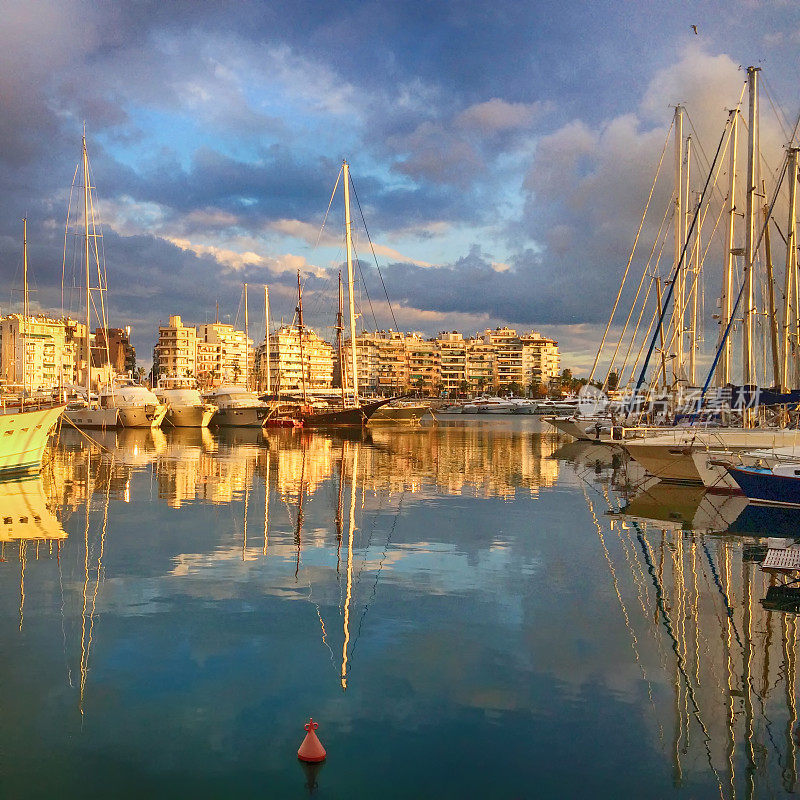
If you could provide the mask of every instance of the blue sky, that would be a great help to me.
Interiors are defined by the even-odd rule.
[[[800,108],[800,7],[794,2],[401,2],[118,3],[28,2],[6,2],[0,40],[0,310],[14,310],[19,297],[22,216],[29,219],[29,255],[40,307],[59,310],[64,219],[84,121],[103,220],[112,325],[132,324],[140,362],[148,362],[159,322],[175,312],[196,323],[211,318],[218,300],[223,317],[236,318],[244,281],[255,287],[251,319],[261,319],[260,287],[269,284],[274,318],[292,317],[296,268],[306,276],[308,321],[326,334],[334,316],[335,272],[343,258],[340,197],[335,203],[319,246],[315,245],[342,158],[347,157],[399,327],[432,334],[449,328],[470,332],[504,323],[553,335],[561,342],[565,363],[581,372],[590,360],[619,282],[675,102],[685,103],[704,147],[713,151],[728,109],[738,101],[748,63],[761,65],[769,97],[793,123]],[[393,326],[362,229],[356,240],[372,308],[361,290],[363,325]],[[778,153],[785,140],[776,122],[763,122],[762,139]]]

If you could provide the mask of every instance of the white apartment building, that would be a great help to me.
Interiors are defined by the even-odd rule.
[[[177,314],[169,317],[169,325],[159,327],[159,337],[157,350],[159,374],[163,376],[178,377],[198,377],[197,360],[197,331],[195,327],[183,325],[181,317]]]

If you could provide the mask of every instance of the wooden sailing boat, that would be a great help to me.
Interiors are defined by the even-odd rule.
[[[343,299],[340,282],[339,303],[339,311],[337,316],[338,342],[340,358],[339,362],[342,379],[342,404],[340,409],[318,411],[305,408],[300,415],[305,427],[363,427],[377,410],[395,398],[382,399],[368,403],[361,403],[358,394],[358,380],[354,291],[352,229],[350,206],[350,192],[349,164],[344,160],[342,168],[343,173],[347,270],[349,315],[351,383],[352,397],[348,399],[345,386],[346,378],[342,357],[341,334],[343,311]],[[305,379],[305,365],[303,349],[302,289],[298,273],[298,318],[300,339],[302,383],[304,406],[307,406]]]

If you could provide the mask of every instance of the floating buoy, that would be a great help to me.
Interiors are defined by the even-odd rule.
[[[314,722],[311,717],[308,724],[307,722],[304,727],[307,733],[303,742],[298,750],[298,758],[303,761],[311,763],[316,763],[324,761],[326,757],[326,751],[319,740],[315,732],[318,727],[318,723]]]

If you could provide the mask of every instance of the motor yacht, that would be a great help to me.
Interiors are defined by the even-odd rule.
[[[271,407],[266,403],[262,401],[252,392],[242,386],[220,386],[204,394],[204,400],[216,406],[217,410],[212,419],[214,425],[226,427],[262,427],[270,413]]]
[[[160,379],[154,393],[160,402],[168,406],[165,418],[166,424],[174,427],[207,427],[217,410],[217,406],[211,403],[204,402],[194,380],[190,378],[165,377]]]
[[[142,385],[130,383],[128,384],[104,387],[99,393],[99,404],[101,409],[116,409],[119,425],[126,428],[140,427],[145,428],[154,428],[160,426],[167,412],[167,406],[159,401],[156,395],[146,387]]]

